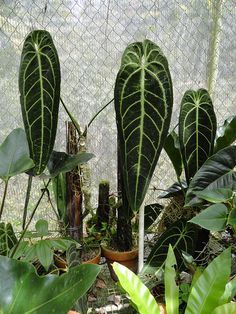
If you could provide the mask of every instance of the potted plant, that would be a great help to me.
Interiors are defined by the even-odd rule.
[[[120,192],[122,200],[122,204],[118,209],[116,241],[116,255],[120,252],[130,252],[131,258],[137,261],[138,252],[137,248],[133,248],[132,230],[131,223],[133,218],[138,216],[140,208],[142,205],[151,179],[167,134],[170,122],[173,102],[172,84],[167,60],[158,46],[149,40],[142,42],[137,42],[129,45],[123,53],[120,70],[117,75],[114,94],[118,141],[118,173],[119,181],[118,188]],[[103,248],[103,255],[105,255],[108,261],[114,260],[109,257],[107,248]]]

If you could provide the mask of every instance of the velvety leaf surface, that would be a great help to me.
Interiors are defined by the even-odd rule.
[[[77,167],[79,165],[87,162],[92,158],[94,157],[94,154],[88,153],[79,153],[75,155],[70,155],[63,152],[61,152],[53,151],[51,155],[50,159],[48,163],[48,168],[50,172],[51,177],[55,177],[61,173],[65,173],[70,171]]]
[[[133,272],[124,266],[116,262],[112,264],[112,266],[119,280],[119,282],[122,287],[128,294],[131,300],[136,306],[137,309],[140,314],[159,314],[160,312],[159,308],[156,301],[152,295],[149,290]]]
[[[181,183],[177,182],[176,182],[173,184],[159,195],[159,198],[168,198],[176,196],[185,193],[183,192],[187,189],[187,185],[186,181],[181,181]]]
[[[0,222],[0,255],[9,256],[9,253],[14,246],[17,242],[17,239],[14,232],[12,225],[9,223]]]
[[[35,176],[42,173],[46,166],[53,148],[56,134],[57,126],[58,114],[60,95],[60,66],[57,52],[50,34],[44,30],[34,30],[29,34],[25,40],[22,52],[19,74],[19,81],[20,99],[23,119],[30,151],[30,156],[35,163],[35,167],[32,172]]]
[[[146,231],[155,221],[163,208],[164,207],[160,204],[156,203],[154,204],[150,204],[145,206],[144,213],[144,227]]]
[[[214,152],[216,152],[226,147],[231,145],[236,139],[236,116],[232,116],[225,120],[224,124],[220,127],[217,130],[216,135],[216,139],[215,143]]]
[[[49,275],[42,277],[36,275],[34,268],[31,264],[10,259],[6,257],[0,256],[0,311],[4,314],[31,314],[50,314],[52,313],[63,314],[67,313],[77,299],[84,295],[91,286],[95,280],[97,275],[100,271],[100,267],[96,265],[80,265],[70,269],[70,271],[60,276],[53,275]]]
[[[186,310],[184,314],[209,314],[219,305],[220,299],[224,292],[226,283],[227,283],[230,274],[231,268],[231,255],[230,248],[224,251],[210,263],[206,269],[205,269],[192,288],[189,296]]]
[[[0,178],[6,181],[11,177],[18,174],[22,173],[34,166],[33,160],[29,158],[29,149],[24,130],[20,128],[15,129],[9,134],[0,147]]]
[[[216,133],[216,118],[212,102],[209,93],[204,89],[200,89],[196,91],[191,90],[185,91],[181,104],[179,120],[179,137],[180,147],[184,165],[186,180],[188,184],[197,171],[213,152],[215,135]]]
[[[229,146],[219,151],[208,159],[195,175],[191,181],[189,187],[186,194],[186,198],[185,202],[190,203],[195,195],[194,191],[200,191],[206,189],[210,190],[214,190],[220,188],[225,188],[233,190],[236,190],[236,173],[235,169],[236,163],[236,146]]]
[[[182,221],[178,221],[162,234],[155,244],[151,251],[143,268],[142,273],[147,274],[154,274],[158,269],[163,267],[167,256],[169,245],[170,244],[172,245],[178,265],[178,268],[181,268],[183,265],[182,250],[192,255],[195,245],[197,233],[197,229],[194,225],[181,220]]]
[[[174,130],[170,132],[165,140],[164,144],[164,148],[174,167],[177,177],[178,179],[181,175],[183,166],[182,163],[182,158],[180,150],[179,140],[178,136],[175,132]]]
[[[122,168],[125,189],[129,204],[133,211],[138,211],[143,201],[167,134],[170,122],[173,100],[172,84],[167,61],[160,48],[148,39],[143,42],[137,42],[132,44],[127,47],[123,55],[120,69],[116,78],[115,91],[115,108]]]

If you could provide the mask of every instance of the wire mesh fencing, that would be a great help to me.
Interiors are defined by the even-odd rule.
[[[172,119],[172,128],[177,124],[181,98],[187,89],[205,88],[210,89],[218,119],[220,125],[226,117],[235,114],[236,92],[235,88],[236,64],[236,48],[235,44],[236,34],[236,5],[234,0],[191,0],[187,1],[149,0],[140,1],[136,0],[37,0],[0,0],[0,70],[1,78],[0,82],[1,98],[0,114],[1,118],[0,138],[1,142],[12,129],[22,125],[19,100],[18,83],[18,71],[22,46],[27,33],[34,29],[47,29],[51,34],[59,54],[62,77],[62,98],[83,129],[98,110],[112,99],[115,79],[120,63],[122,52],[129,43],[147,38],[158,44],[168,59],[174,88],[174,105]],[[116,191],[116,127],[113,102],[93,121],[88,131],[89,151],[94,153],[96,157],[91,162],[93,203],[96,208],[98,183],[102,178],[111,181],[111,190]],[[11,179],[5,216],[16,222],[21,220],[22,214],[18,208],[23,207],[26,188],[27,176],[22,175],[16,178]],[[176,179],[167,157],[163,151],[145,202],[155,202],[160,189],[164,189]],[[65,151],[66,141],[65,121],[69,119],[61,107],[60,111],[56,145],[57,150]],[[47,198],[45,200],[38,215],[54,219]],[[37,198],[37,190],[42,184],[36,178],[32,202]]]

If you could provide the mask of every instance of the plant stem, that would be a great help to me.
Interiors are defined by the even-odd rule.
[[[93,117],[90,121],[87,126],[89,128],[92,123],[95,119],[108,105],[114,101],[114,98],[112,99],[99,110]]]
[[[24,207],[23,216],[22,226],[22,230],[24,230],[27,216],[28,205],[29,203],[30,195],[32,184],[33,177],[34,176],[30,175],[28,177],[28,183],[26,195]]]
[[[5,184],[3,197],[2,200],[0,211],[0,221],[1,219],[1,218],[3,211],[6,197],[7,193],[8,183],[9,179],[5,180],[7,181],[4,181]]]
[[[49,179],[45,187],[42,191],[41,195],[33,210],[28,222],[25,227],[24,230],[23,230],[19,240],[16,245],[10,257],[13,258],[14,258],[14,256],[22,240],[23,239],[26,232],[33,218],[38,207],[39,206],[42,199],[44,195],[47,190],[47,188],[49,184],[51,181],[51,179]]]
[[[66,112],[71,120],[71,121],[73,124],[78,133],[79,136],[83,135],[82,134],[82,132],[79,124],[72,114],[70,112],[63,101],[61,97],[60,100]]]

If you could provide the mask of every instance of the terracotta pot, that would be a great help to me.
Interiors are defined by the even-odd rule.
[[[57,267],[61,269],[65,269],[67,266],[67,264],[66,259],[65,261],[62,257],[55,255],[54,256],[54,261]],[[99,249],[98,253],[95,257],[91,259],[86,261],[82,261],[82,264],[99,264],[101,256],[101,249],[100,247],[96,247]]]
[[[118,281],[118,279],[115,273],[111,264],[114,262],[117,262],[125,266],[135,273],[137,273],[138,269],[138,250],[137,248],[131,251],[122,252],[110,250],[110,249],[103,247],[102,248],[102,254],[106,259],[107,263],[111,276],[114,281]]]

